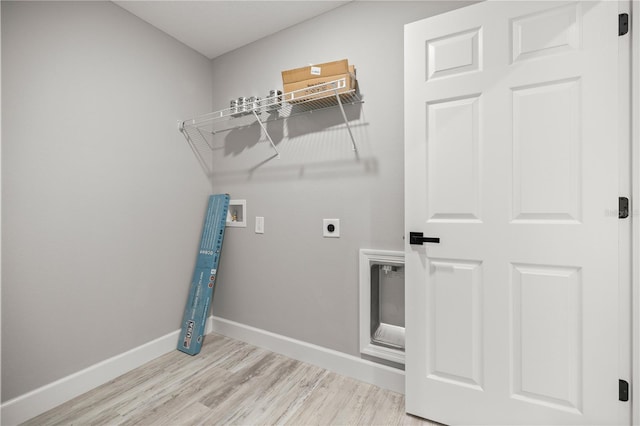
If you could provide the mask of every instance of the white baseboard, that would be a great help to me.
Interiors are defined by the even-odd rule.
[[[267,349],[294,359],[318,366],[337,373],[346,376],[387,389],[404,394],[405,378],[404,371],[323,347],[315,345],[221,318],[213,316],[208,319],[207,332],[211,331]]]
[[[180,329],[159,338],[70,375],[8,401],[0,405],[0,425],[11,426],[24,422],[99,386],[148,362],[176,349]],[[378,364],[336,351],[224,319],[212,316],[208,319],[206,332],[214,332],[264,348],[291,358],[319,366],[349,377],[400,393],[404,393],[404,371]]]
[[[140,346],[96,364],[20,396],[3,403],[0,407],[0,423],[4,426],[16,425],[30,419],[109,381],[148,362],[176,349],[180,330],[177,330]]]

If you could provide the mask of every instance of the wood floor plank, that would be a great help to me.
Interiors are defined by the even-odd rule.
[[[225,417],[221,418],[214,414],[208,417],[207,421],[216,424],[274,424],[291,410],[301,406],[308,394],[313,388],[315,382],[321,380],[324,370],[293,360],[277,355],[273,367],[251,378],[252,383],[248,383],[243,392],[237,392],[222,405],[216,408],[216,413],[226,413]]]
[[[156,423],[159,426],[174,426],[178,425],[183,426],[188,426],[195,425],[210,412],[210,409],[199,402],[195,402],[186,406]]]
[[[404,396],[251,345],[216,334],[208,334],[200,354],[192,356],[176,351],[164,355],[144,365],[24,423],[25,426],[107,425],[129,426],[166,425],[381,425],[437,425],[404,413]]]
[[[264,409],[262,416],[255,419],[255,423],[260,424],[285,424],[287,419],[303,408],[309,396],[329,372],[321,368],[303,363],[299,363],[298,368],[288,376],[284,377],[280,384],[274,387],[269,394],[262,402]]]
[[[173,415],[196,403],[207,394],[220,388],[222,384],[227,382],[231,374],[225,370],[212,365],[191,376],[190,380],[182,382],[177,386],[169,386],[161,391],[157,391],[151,394],[141,395],[141,400],[127,407],[126,411],[121,409],[120,414],[127,420],[119,424],[130,426],[136,426],[159,423],[168,417]]]

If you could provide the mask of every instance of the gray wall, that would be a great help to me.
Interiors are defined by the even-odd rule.
[[[201,225],[210,188],[188,145],[177,130],[177,120],[211,110],[211,62],[110,2],[2,2],[2,397],[7,400],[178,329],[196,254]]]
[[[176,128],[176,120],[226,107],[230,98],[263,94],[281,85],[280,70],[343,58],[356,65],[364,105],[346,108],[360,150],[355,155],[337,110],[319,112],[268,126],[283,156],[277,161],[257,126],[224,134],[213,141],[214,151],[203,151],[215,192],[229,192],[233,198],[248,199],[248,228],[228,228],[213,308],[215,315],[350,354],[358,355],[357,252],[362,247],[401,250],[403,233],[403,24],[466,5],[462,2],[356,2],[218,58],[213,63],[109,2],[1,2],[2,117],[2,399],[8,400],[178,329],[193,267],[209,186],[200,165]],[[321,218],[341,218],[342,238],[322,239]],[[254,216],[265,216],[265,235],[253,233]]]
[[[403,25],[448,10],[465,6],[465,2],[355,2],[213,60],[213,102],[216,109],[227,107],[229,100],[240,96],[265,95],[270,88],[281,86],[281,70],[345,58],[356,66],[360,88],[365,104],[347,109],[359,150],[357,156],[351,151],[349,138],[337,110],[319,112],[270,125],[282,159],[268,159],[273,153],[257,126],[220,135],[214,139],[212,183],[216,192],[229,192],[233,198],[247,199],[248,228],[227,228],[213,310],[214,315],[353,355],[358,355],[358,248],[403,250]],[[340,218],[342,238],[322,239],[322,218]],[[255,216],[265,216],[265,234],[254,233]]]

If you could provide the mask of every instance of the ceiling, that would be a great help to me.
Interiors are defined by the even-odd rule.
[[[211,0],[192,1],[188,0],[152,1],[124,0],[113,0],[116,4],[211,59],[319,15],[353,1],[308,0],[304,1],[238,0],[231,1]]]

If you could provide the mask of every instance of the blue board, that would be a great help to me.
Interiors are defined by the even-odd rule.
[[[210,196],[200,244],[200,248],[183,317],[182,326],[177,349],[193,356],[199,353],[202,345],[209,308],[212,298],[225,229],[227,212],[229,205],[229,194],[219,194]]]

